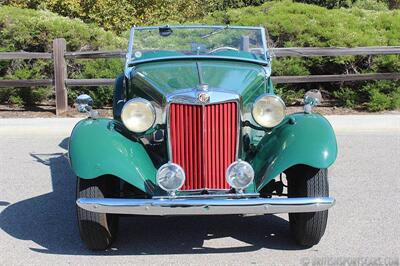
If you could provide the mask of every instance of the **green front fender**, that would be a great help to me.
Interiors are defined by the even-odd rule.
[[[129,139],[114,129],[114,124],[112,119],[86,119],[79,122],[72,131],[69,143],[69,155],[72,168],[76,175],[84,179],[92,179],[107,174],[116,176],[138,188],[146,193],[153,194],[155,187],[155,183],[156,169],[142,144],[139,142]]]
[[[257,152],[254,158],[251,162],[255,172],[255,180],[256,190],[259,191],[269,182],[281,173],[292,166],[302,164],[317,168],[328,168],[335,160],[337,156],[337,144],[334,132],[329,122],[322,116],[318,114],[313,114],[297,113],[289,116],[277,127],[263,137],[257,147]]]

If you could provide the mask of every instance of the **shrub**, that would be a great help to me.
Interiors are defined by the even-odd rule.
[[[346,7],[356,6],[360,8],[372,10],[384,10],[388,8],[393,9],[399,8],[400,6],[400,1],[398,0],[296,0],[296,2],[308,3],[309,4],[314,4],[322,6],[329,8],[333,8]]]
[[[9,103],[16,106],[20,107],[24,105],[24,101],[23,100],[20,96],[16,95],[11,95],[9,98]]]
[[[47,11],[39,11],[2,6],[0,10],[0,51],[17,51],[22,50],[34,52],[52,52],[52,42],[54,38],[66,38],[68,51],[97,50],[126,49],[126,38],[120,37],[110,32],[105,31],[92,24],[86,25],[81,20],[64,18]],[[9,60],[0,62],[0,71],[1,79],[45,79],[52,78],[53,68],[51,60]],[[70,77],[79,78],[113,78],[123,71],[123,64],[121,60],[109,59],[100,59],[96,60],[68,61],[68,70]],[[0,102],[8,102],[19,105],[31,105],[53,97],[52,89],[48,88],[31,89],[14,89],[0,90]],[[95,101],[98,105],[108,104],[113,97],[109,90],[92,88]],[[79,89],[74,87],[69,89],[70,94]]]
[[[296,2],[300,2],[309,4],[313,4],[318,5],[329,8],[340,7],[347,7],[351,6],[352,2],[353,1],[347,0],[296,0]]]
[[[392,100],[391,108],[394,109],[400,109],[400,87],[397,87],[396,90],[393,91],[390,96]]]
[[[338,90],[333,92],[334,98],[335,96],[341,106],[347,107],[350,108],[355,108],[358,102],[358,96],[354,89],[346,87],[343,87]]]
[[[382,93],[377,89],[374,89],[370,90],[370,100],[367,105],[369,111],[376,112],[385,110],[391,107],[391,103],[390,96]]]
[[[235,25],[263,25],[268,31],[270,46],[279,47],[346,47],[398,45],[400,41],[400,10],[388,11],[365,10],[357,7],[346,9],[335,9],[329,10],[319,6],[296,3],[289,1],[272,1],[257,7],[249,7],[229,10],[225,12],[218,11],[211,14],[202,21],[213,24],[227,23]],[[273,62],[273,75],[306,75],[396,72],[400,72],[400,55],[387,55],[385,56],[353,56],[298,58],[279,58]],[[373,97],[362,87],[367,83],[355,82],[344,86],[338,83],[307,84],[307,89],[323,89],[329,91],[338,92],[333,93],[341,105],[348,106],[355,106],[380,96]],[[292,91],[303,90],[305,86],[292,85],[280,86],[283,96],[287,90],[289,96]],[[378,90],[382,94],[387,95],[392,92],[385,90]],[[351,85],[351,90],[344,87]]]
[[[279,85],[275,87],[275,93],[281,97],[287,106],[288,105],[293,105],[300,104],[304,96],[305,92],[305,90],[303,89],[296,89],[296,90],[288,88],[287,86],[283,85]]]
[[[69,73],[70,73],[69,77],[75,79],[107,78],[114,78],[123,72],[124,63],[122,59],[94,59],[89,60],[76,60],[70,62]],[[95,107],[100,107],[107,106],[112,104],[113,86],[101,86],[94,89],[86,87],[73,87],[69,92],[68,98],[69,104],[73,104],[76,97],[80,94],[85,93],[90,95],[94,100]]]
[[[77,19],[68,19],[47,11],[38,11],[27,9],[23,9],[5,6],[0,6],[0,46],[2,50],[13,51],[22,50],[36,52],[46,52],[52,50],[52,41],[56,38],[65,38],[67,41],[67,49],[71,51],[84,50],[96,50],[100,48],[109,49],[126,46],[126,40],[110,32],[105,31],[92,24],[86,24]]]
[[[262,25],[268,30],[272,45],[279,47],[327,47],[331,46],[346,47],[350,47],[380,45],[398,44],[400,39],[400,11],[378,11],[362,10],[357,8],[351,9],[336,9],[330,10],[318,6],[296,3],[289,1],[280,1],[276,2],[267,2],[261,6],[257,7],[247,7],[239,9],[231,9],[226,12],[218,11],[213,13],[202,21],[206,23],[215,24],[228,23],[234,25]]]
[[[62,37],[67,39],[68,50],[73,51],[108,49],[126,49],[126,30],[134,23],[141,24],[192,23],[246,25],[263,26],[268,29],[270,46],[281,47],[343,47],[400,45],[400,10],[387,11],[365,10],[367,4],[374,0],[367,0],[362,8],[362,2],[354,3],[356,7],[347,9],[341,8],[328,9],[320,6],[292,2],[287,0],[279,1],[249,0],[176,0],[112,1],[108,0],[90,1],[68,0],[64,1],[54,0],[5,0],[10,5],[40,9],[48,9],[66,16],[77,17],[88,23],[95,23],[106,29],[112,29],[123,36],[104,30],[93,24],[85,24],[81,20],[64,18],[47,11],[39,11],[0,6],[0,51],[17,51],[21,50],[42,52],[51,51],[53,38]],[[400,55],[388,56],[347,56],[343,57],[279,58],[273,61],[273,75],[304,75],[400,72]],[[339,103],[346,106],[361,105],[377,97],[372,97],[371,89],[363,86],[367,83],[357,82],[351,83],[352,93],[347,85],[335,83],[291,85],[278,86],[287,103],[296,103],[305,90],[316,88],[332,91]],[[69,76],[73,78],[112,78],[122,72],[123,64],[120,60],[99,59],[97,60],[80,60],[68,62]],[[50,61],[40,60],[16,60],[12,61],[0,61],[0,77],[10,79],[51,78],[52,68]],[[98,89],[70,88],[70,94],[86,91],[91,93],[97,104],[107,104],[111,98],[111,87]],[[0,102],[8,101],[11,96],[19,96],[23,102],[32,102],[29,98],[40,99],[40,97],[25,94],[19,89],[10,94],[0,90]],[[377,94],[396,96],[397,91],[385,87],[383,83],[376,84],[370,81],[371,86],[378,86]],[[344,6],[347,1],[306,1],[330,7]],[[392,3],[398,0],[387,0]],[[244,7],[233,9],[229,7]],[[259,6],[246,6],[263,4]]]
[[[228,8],[236,8],[251,5],[260,5],[267,0],[145,0],[137,1],[121,0],[117,1],[105,0],[88,1],[74,0],[8,0],[4,0],[4,3],[9,5],[26,8],[49,10],[63,16],[82,19],[85,23],[95,23],[103,28],[107,30],[112,30],[118,33],[122,33],[134,25],[143,25],[164,23],[182,23],[188,20],[193,20],[201,18],[213,11],[218,10],[224,10]]]
[[[400,8],[400,0],[382,0],[387,3],[390,9],[396,9]]]
[[[377,81],[372,83],[371,83],[364,86],[363,89],[369,96],[369,100],[367,104],[368,111],[380,111],[388,109],[394,109],[399,108],[400,104],[399,105],[400,93],[400,81]]]
[[[290,75],[309,75],[310,73],[304,60],[303,60],[299,58],[280,58],[276,60],[274,59],[272,63],[272,69],[273,73],[271,73],[275,76]]]
[[[353,4],[353,7],[356,7],[362,9],[368,10],[372,10],[381,11],[388,10],[388,4],[381,1],[373,0],[361,0],[363,1],[358,1]]]

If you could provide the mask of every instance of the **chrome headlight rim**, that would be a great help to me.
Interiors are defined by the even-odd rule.
[[[275,94],[269,93],[265,93],[257,97],[252,106],[251,111],[251,115],[254,121],[260,126],[266,128],[271,128],[275,127],[281,123],[284,119],[286,116],[286,110],[287,108],[282,98]],[[282,107],[283,115],[280,121],[278,121],[280,122],[270,126],[266,126],[261,123],[255,118],[254,111],[257,102],[264,98],[264,97],[268,97],[273,98],[279,102],[283,108]]]
[[[138,134],[143,133],[154,127],[154,125],[156,121],[156,110],[152,103],[149,101],[145,99],[140,97],[136,97],[129,100],[125,103],[121,111],[121,119],[125,127],[130,131]],[[133,103],[136,102],[140,102],[145,104],[150,110],[152,114],[153,120],[152,118],[151,124],[146,130],[138,131],[133,130],[127,126],[128,125],[124,122],[123,117],[124,110],[129,106],[129,104]]]

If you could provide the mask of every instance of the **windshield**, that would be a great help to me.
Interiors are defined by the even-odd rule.
[[[240,59],[252,61],[267,61],[265,38],[264,28],[258,27],[213,26],[165,26],[163,27],[138,27],[132,28],[129,47],[128,60],[132,62],[143,61],[156,60],[160,58],[181,57],[234,57]]]

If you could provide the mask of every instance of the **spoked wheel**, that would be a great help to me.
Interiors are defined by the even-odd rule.
[[[325,197],[329,196],[328,177],[327,169],[319,169],[306,166],[297,166],[286,172],[288,183],[288,197]],[[324,233],[326,228],[328,215],[328,210],[323,211],[306,213],[290,213],[289,218],[290,228],[295,241],[300,245],[308,247],[318,244]]]
[[[96,250],[106,250],[112,243],[114,241],[117,234],[118,224],[119,217],[117,215],[91,212],[83,209],[77,206],[77,215],[79,228],[81,237],[89,249]],[[115,197],[115,193],[119,190],[119,181],[110,176],[104,176],[96,179],[87,180],[77,177],[77,198],[100,198]]]

